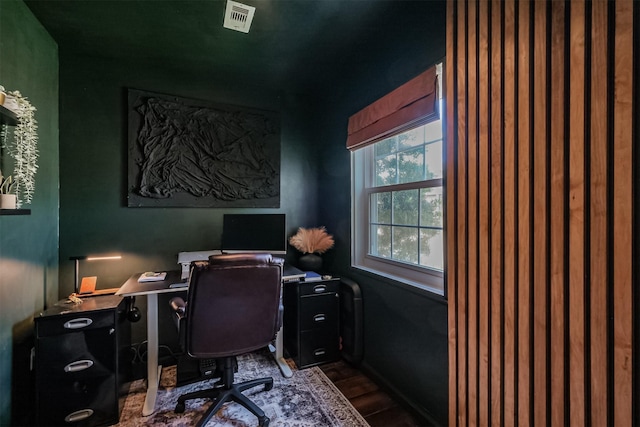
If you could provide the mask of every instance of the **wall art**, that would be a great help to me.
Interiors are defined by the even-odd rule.
[[[172,96],[132,89],[128,89],[128,207],[237,207],[276,208],[280,206],[280,121],[277,113]]]

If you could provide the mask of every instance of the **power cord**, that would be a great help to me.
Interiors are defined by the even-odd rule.
[[[148,343],[149,341],[145,340],[139,343],[132,344],[130,348],[133,354],[132,363],[147,363]],[[169,356],[177,360],[178,356],[169,346],[165,345],[159,345],[159,358],[162,350],[166,350]]]

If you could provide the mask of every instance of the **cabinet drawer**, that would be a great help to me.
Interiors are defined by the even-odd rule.
[[[339,301],[338,294],[324,294],[326,295],[308,296],[300,299],[300,327],[302,331],[306,330],[320,328],[337,329],[339,324]]]
[[[106,328],[94,329],[55,336],[50,336],[37,340],[36,345],[37,364],[36,368],[40,384],[49,380],[74,380],[91,376],[100,376],[115,373],[116,353],[115,329],[111,327]]]
[[[302,368],[319,364],[336,360],[339,358],[339,335],[337,331],[320,329],[305,331],[301,332],[300,345],[299,368]]]
[[[337,293],[339,289],[339,279],[331,279],[331,280],[312,282],[303,282],[299,284],[299,292],[300,296],[316,295],[326,293]]]
[[[80,380],[62,383],[58,383],[55,387],[43,388],[38,397],[38,426],[62,426],[67,425],[77,427],[114,424],[118,422],[118,403],[115,376],[112,375],[85,381]]]
[[[38,337],[43,337],[63,334],[67,334],[73,332],[85,331],[100,328],[113,327],[115,324],[115,319],[113,311],[109,312],[91,312],[77,313],[73,315],[57,316],[53,316],[46,318],[36,318],[36,332]]]

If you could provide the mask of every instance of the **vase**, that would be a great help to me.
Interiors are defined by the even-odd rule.
[[[0,194],[0,209],[16,209],[16,203],[17,199],[16,195],[12,194]]]
[[[19,111],[19,106],[17,100],[13,97],[9,95],[6,95],[3,101],[3,106],[7,109],[17,114]]]
[[[323,261],[321,256],[317,254],[313,253],[308,253],[299,257],[298,262],[298,266],[301,270],[305,271],[309,271],[320,272],[322,268],[322,263]]]

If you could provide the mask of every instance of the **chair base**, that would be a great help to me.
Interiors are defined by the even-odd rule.
[[[258,406],[241,392],[260,385],[264,385],[264,391],[270,391],[273,387],[273,378],[267,377],[248,381],[236,384],[233,383],[235,357],[229,357],[224,359],[224,366],[223,375],[220,381],[215,384],[214,388],[187,393],[179,397],[175,409],[175,413],[181,413],[185,411],[185,401],[198,398],[207,398],[213,400],[213,403],[196,425],[196,427],[202,427],[215,415],[224,404],[231,401],[235,401],[247,409],[257,417],[260,427],[268,427],[270,420]]]

